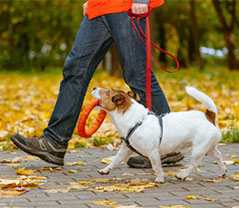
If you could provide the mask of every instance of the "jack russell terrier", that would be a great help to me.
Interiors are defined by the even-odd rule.
[[[107,112],[115,125],[121,138],[123,138],[124,142],[111,163],[106,167],[98,172],[101,174],[108,174],[110,170],[114,168],[129,157],[130,154],[134,151],[144,156],[149,158],[153,169],[156,173],[156,177],[155,182],[164,183],[164,175],[161,164],[160,155],[165,155],[174,152],[181,151],[190,147],[191,147],[191,161],[189,167],[183,172],[175,176],[181,180],[186,179],[192,171],[199,166],[204,155],[210,156],[217,162],[222,178],[226,175],[227,169],[223,161],[221,153],[218,149],[217,145],[221,138],[221,134],[216,122],[217,108],[213,101],[210,97],[198,90],[192,87],[186,87],[186,92],[193,97],[204,104],[207,109],[205,113],[193,110],[184,112],[171,112],[167,114],[160,119],[146,108],[142,104],[138,103],[139,97],[136,93],[132,92],[127,93],[123,91],[114,89],[108,90],[100,88],[94,88],[92,94],[99,102],[98,109],[102,109]]]

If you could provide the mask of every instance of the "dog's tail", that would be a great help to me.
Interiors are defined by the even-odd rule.
[[[217,110],[216,106],[214,102],[209,96],[193,87],[186,86],[186,92],[197,100],[201,102],[206,106],[207,110],[205,114],[208,120],[214,124],[216,123],[216,120]]]

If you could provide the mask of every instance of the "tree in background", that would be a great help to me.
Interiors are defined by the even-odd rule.
[[[227,66],[232,69],[239,69],[239,61],[236,56],[239,52],[239,44],[235,44],[239,39],[239,19],[235,16],[239,14],[238,0],[229,0],[225,1],[213,0],[205,0],[201,1],[191,0],[184,1],[169,0],[161,7],[153,10],[151,17],[151,36],[157,45],[175,55],[179,59],[181,67],[188,68],[192,66],[203,67],[203,65],[223,66]],[[0,70],[10,70],[19,69],[32,70],[32,68],[42,71],[49,67],[62,67],[65,59],[72,46],[75,37],[83,17],[82,10],[83,1],[79,0],[59,1],[37,1],[25,0],[23,1],[14,0],[10,1],[1,1],[0,6]],[[121,75],[121,72],[115,47],[113,46],[110,51],[110,55],[105,63],[111,64],[110,71],[111,75]],[[156,55],[165,67],[175,67],[174,61],[163,53],[156,52]],[[225,52],[224,48],[227,48],[227,60],[224,53],[220,56],[211,56],[201,52],[202,46],[213,50],[217,50]]]
[[[237,1],[235,0],[229,0],[221,2],[222,1],[216,0],[212,0],[213,4],[221,26],[224,37],[225,44],[227,48],[228,52],[228,67],[231,69],[238,69],[239,67],[239,63],[236,58],[235,54],[236,44],[235,32],[236,24],[236,9]],[[227,21],[228,18],[226,16],[223,12],[222,6],[223,4],[228,16],[230,16],[230,19],[231,20]]]
[[[190,0],[190,17],[191,15],[190,22],[190,29],[192,36],[191,34],[192,40],[193,54],[195,54],[195,57],[197,64],[202,71],[203,67],[203,61],[201,56],[200,47],[200,40],[198,26],[198,22],[196,12],[196,0]],[[193,56],[192,59],[194,58]]]
[[[10,1],[2,1],[0,4],[0,69],[5,69],[9,70],[14,69],[24,69],[28,70],[32,68],[43,70],[48,66],[62,66],[67,55],[71,48],[78,29],[83,16],[82,13],[82,1],[37,1],[25,0],[23,1],[14,0]]]

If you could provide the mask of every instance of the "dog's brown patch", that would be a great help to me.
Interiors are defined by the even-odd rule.
[[[125,113],[130,106],[131,106],[132,102],[130,99],[130,96],[125,92],[121,90],[112,89],[110,90],[101,89],[100,92],[100,99],[99,104],[100,106],[108,111],[112,111],[116,109],[120,113]]]
[[[140,98],[138,94],[132,91],[129,91],[127,94],[132,98],[136,100],[138,103],[140,100]]]
[[[206,117],[209,121],[215,125],[216,125],[216,114],[213,112],[207,109],[205,113]]]

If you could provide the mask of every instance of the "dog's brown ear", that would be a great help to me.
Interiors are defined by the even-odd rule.
[[[136,100],[138,103],[140,100],[140,98],[138,94],[132,91],[129,91],[127,94],[132,98]]]
[[[116,94],[116,95],[112,97],[112,102],[116,104],[116,106],[118,106],[122,104],[122,102],[123,104],[125,100],[125,96],[121,94]]]

